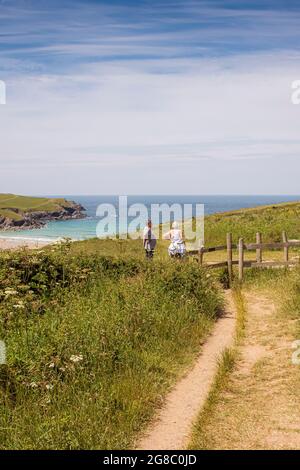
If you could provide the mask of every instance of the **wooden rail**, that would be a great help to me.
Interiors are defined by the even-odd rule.
[[[207,268],[216,268],[227,267],[228,269],[229,280],[231,284],[233,277],[233,266],[238,264],[238,276],[240,281],[243,281],[244,272],[244,268],[251,267],[257,268],[278,267],[287,267],[299,264],[300,260],[297,261],[289,259],[289,248],[300,247],[300,240],[288,240],[286,232],[282,232],[282,242],[268,243],[262,243],[262,234],[258,232],[256,235],[256,243],[244,243],[243,238],[240,238],[238,245],[232,243],[232,234],[228,232],[226,239],[226,245],[222,245],[213,247],[206,247],[202,246],[199,250],[191,250],[186,253],[190,256],[194,256],[197,255],[197,259],[200,265]],[[204,254],[219,251],[226,251],[227,253],[227,260],[218,262],[204,263]],[[263,261],[263,250],[280,250],[283,249],[283,261]],[[245,260],[245,251],[256,251],[256,260]],[[238,249],[238,260],[233,260],[233,250],[235,250]]]

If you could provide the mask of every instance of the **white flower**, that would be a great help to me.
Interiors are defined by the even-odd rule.
[[[73,355],[70,357],[70,361],[74,362],[72,363],[77,363],[83,360],[83,358],[82,354],[78,354],[80,355]]]
[[[54,368],[55,367],[55,363],[53,362],[52,361],[49,365],[49,368]]]
[[[36,388],[39,386],[34,382],[32,382],[28,385],[32,388]]]
[[[18,304],[13,305],[13,307],[17,309],[21,309],[25,308],[23,302],[21,301],[19,301]]]
[[[47,384],[46,387],[47,390],[52,390],[53,389],[53,385],[51,384]]]
[[[18,293],[17,291],[10,288],[7,288],[4,292],[7,296],[12,295],[17,295]]]

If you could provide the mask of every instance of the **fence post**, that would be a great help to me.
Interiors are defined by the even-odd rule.
[[[257,248],[256,253],[256,259],[257,263],[261,263],[262,261],[262,250],[261,248]],[[261,244],[262,242],[262,236],[260,232],[256,233],[256,242],[257,244]]]
[[[288,263],[289,259],[289,249],[288,247],[284,247],[283,251],[284,253],[284,261]],[[282,238],[284,243],[288,243],[287,235],[285,231],[283,231],[282,234]]]
[[[231,233],[227,233],[227,263],[228,267],[229,283],[231,286],[232,278],[232,235]]]
[[[239,240],[238,250],[239,252],[239,281],[242,281],[243,279],[244,261],[244,245],[243,240],[241,237]]]

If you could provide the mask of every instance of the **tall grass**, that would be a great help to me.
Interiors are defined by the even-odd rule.
[[[131,447],[139,430],[144,426],[162,401],[167,390],[198,351],[218,314],[222,301],[218,285],[195,265],[186,263],[147,263],[132,259],[114,260],[110,258],[79,255],[73,256],[58,249],[52,252],[6,254],[2,256],[0,272],[0,338],[7,343],[8,364],[0,366],[0,445],[2,449],[110,449]]]
[[[300,228],[300,202],[293,202],[291,203],[286,203],[239,210],[230,212],[211,215],[205,218],[205,244],[210,245],[219,244],[223,245],[226,239],[226,233],[231,231],[233,238],[233,242],[236,243],[241,236],[248,242],[255,242],[255,235],[258,231],[262,233],[264,242],[278,242],[282,241],[282,231],[285,230],[290,239],[299,238]]]
[[[278,279],[276,288],[280,296],[280,301],[281,311],[290,319],[295,320],[294,324],[294,328],[295,339],[300,339],[300,268],[297,268],[289,272],[284,276],[283,275]]]

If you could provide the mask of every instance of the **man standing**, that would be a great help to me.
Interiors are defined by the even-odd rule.
[[[155,235],[152,230],[152,223],[150,219],[149,219],[146,226],[145,227],[143,233],[143,245],[145,250],[146,258],[148,259],[152,259],[154,254],[154,252],[156,245],[156,239]]]

